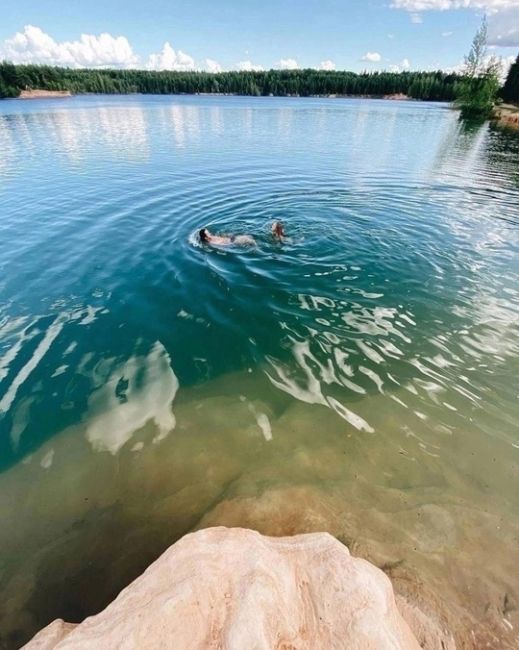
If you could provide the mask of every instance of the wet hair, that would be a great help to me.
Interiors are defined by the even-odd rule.
[[[272,224],[271,229],[273,233],[279,236],[285,236],[283,223],[280,221],[274,221]]]
[[[204,243],[208,241],[207,230],[206,228],[201,228],[203,229],[200,229],[198,234],[199,234],[200,241]]]

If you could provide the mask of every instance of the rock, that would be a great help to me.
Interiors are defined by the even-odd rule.
[[[439,625],[433,624],[431,619],[418,607],[414,604],[410,603],[401,596],[397,596],[396,599],[398,608],[404,619],[409,625],[411,629],[418,641],[421,648],[429,650],[456,650],[456,644],[452,635],[442,630]]]
[[[64,638],[73,630],[78,626],[65,622],[61,619],[57,619],[50,624],[38,633],[30,642],[29,647],[33,650],[51,650],[57,647]]]
[[[203,530],[187,535],[173,545],[103,611],[74,627],[58,619],[42,630],[25,646],[25,650],[131,649],[162,648],[191,649],[221,648],[239,650],[246,648],[286,650],[324,648],[419,650],[420,646],[398,611],[391,583],[384,573],[368,562],[351,556],[347,548],[329,534],[321,533],[272,538],[247,529],[218,527]]]

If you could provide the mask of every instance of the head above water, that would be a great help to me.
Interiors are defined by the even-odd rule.
[[[282,222],[280,221],[274,221],[271,227],[271,231],[273,235],[280,238],[285,236],[284,227]]]
[[[198,234],[201,242],[204,243],[209,241],[209,230],[208,232],[207,228],[203,228],[201,229],[200,229]]]

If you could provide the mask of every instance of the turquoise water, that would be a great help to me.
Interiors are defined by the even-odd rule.
[[[200,524],[247,525],[274,534],[326,528],[378,563],[400,560],[441,592],[454,569],[460,573],[448,606],[506,643],[510,628],[484,609],[485,598],[518,597],[515,563],[519,526],[518,428],[519,322],[519,139],[511,133],[459,124],[457,113],[440,104],[361,100],[201,97],[90,97],[63,99],[0,102],[0,502],[3,525],[0,535],[0,586],[9,605],[0,622],[4,647],[14,647],[57,615],[76,621],[98,609],[176,538]],[[255,247],[202,248],[194,234],[204,225],[217,233],[252,234]],[[276,218],[284,221],[289,240],[280,244],[270,240],[269,225]],[[499,545],[503,548],[482,577],[473,566]]]

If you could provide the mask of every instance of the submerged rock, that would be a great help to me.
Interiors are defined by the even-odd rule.
[[[368,562],[351,556],[347,548],[329,534],[321,533],[275,538],[263,536],[251,530],[218,527],[202,530],[184,537],[170,548],[116,598],[105,610],[75,626],[57,620],[41,631],[25,646],[26,650],[97,648],[166,648],[191,649],[222,648],[237,649],[248,648],[290,650],[309,648],[379,649],[384,648],[418,650],[420,646],[397,609],[391,583],[384,573]]]

